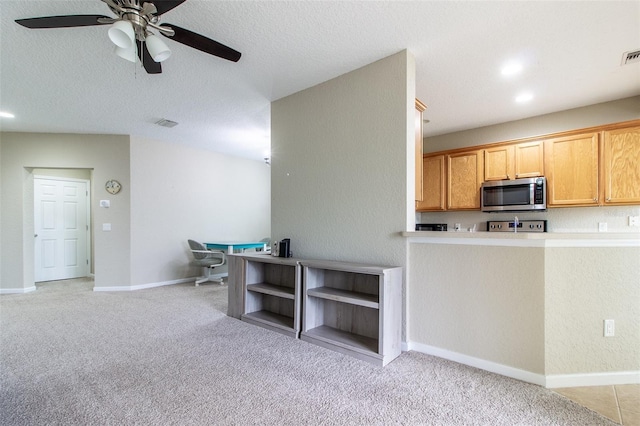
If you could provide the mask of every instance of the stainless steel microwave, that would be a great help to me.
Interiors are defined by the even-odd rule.
[[[542,211],[546,210],[546,179],[542,177],[509,180],[483,182],[481,189],[481,209],[483,212],[536,211]]]

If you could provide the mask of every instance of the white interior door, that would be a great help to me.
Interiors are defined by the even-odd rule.
[[[34,216],[35,238],[35,282],[85,277],[89,274],[88,243],[88,181],[59,178],[34,178]]]

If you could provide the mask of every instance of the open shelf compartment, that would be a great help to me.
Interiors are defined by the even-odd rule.
[[[279,258],[262,255],[248,255],[242,257],[244,264],[244,277],[243,281],[244,295],[244,308],[240,318],[244,321],[297,338],[299,337],[301,321],[301,268],[298,261],[288,258]]]
[[[331,261],[302,261],[303,271],[303,300],[304,312],[301,339],[382,366],[394,359],[401,353],[402,275],[402,267],[387,267]]]

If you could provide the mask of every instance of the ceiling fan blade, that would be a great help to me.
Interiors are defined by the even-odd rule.
[[[146,47],[146,42],[137,40],[137,50],[138,56],[148,74],[158,74],[162,73],[162,68],[160,63],[154,61],[150,55]]]
[[[233,49],[218,42],[201,35],[172,24],[165,23],[164,25],[172,28],[175,33],[173,36],[163,35],[178,42],[194,48],[206,53],[226,59],[230,61],[236,62],[241,58],[241,53]]]
[[[65,15],[63,16],[55,16],[21,19],[15,20],[15,22],[27,28],[33,29],[52,28],[77,27],[99,25],[105,25],[97,20],[101,18],[111,19],[109,17],[101,15]]]
[[[187,0],[156,0],[152,2],[155,6],[157,11],[156,15],[161,15],[169,11],[185,2]]]

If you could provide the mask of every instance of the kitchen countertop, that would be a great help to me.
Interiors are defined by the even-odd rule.
[[[491,245],[524,246],[529,247],[566,247],[593,246],[640,246],[640,232],[618,233],[609,232],[595,233],[581,233],[577,232],[565,233],[547,232],[543,233],[511,232],[493,232],[479,231],[475,232],[451,231],[440,232],[436,231],[402,231],[401,236],[409,238],[409,243],[446,244]]]

